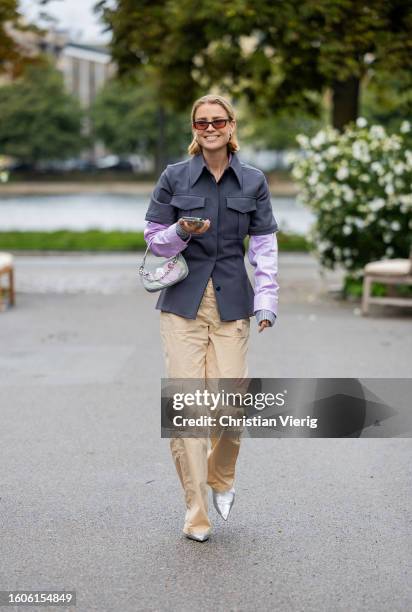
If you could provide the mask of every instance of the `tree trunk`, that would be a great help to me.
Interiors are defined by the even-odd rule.
[[[166,165],[167,160],[166,141],[166,119],[164,106],[160,104],[158,108],[157,115],[158,132],[156,145],[155,166],[156,177],[159,178],[160,174],[164,169]]]
[[[332,86],[332,126],[342,132],[345,126],[351,121],[356,121],[358,116],[359,98],[359,88],[360,82],[358,77],[351,77],[344,81],[335,81]]]

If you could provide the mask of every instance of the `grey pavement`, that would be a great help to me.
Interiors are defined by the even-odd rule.
[[[0,503],[1,538],[0,589],[76,589],[78,612],[190,611],[234,611],[277,610],[288,612],[406,611],[412,609],[411,552],[411,439],[244,439],[238,461],[236,487],[238,496],[229,520],[224,524],[211,507],[214,529],[211,539],[202,545],[182,537],[184,502],[166,440],[160,438],[160,378],[164,373],[154,295],[147,294],[137,282],[138,254],[16,257],[17,307],[0,314],[0,400],[2,461]],[[249,355],[250,375],[261,377],[410,377],[412,310],[374,307],[369,318],[360,317],[358,302],[340,303],[333,291],[340,285],[340,273],[328,273],[322,280],[314,260],[308,255],[280,254],[280,313],[274,329],[259,334],[253,321]],[[9,608],[48,610],[52,608]]]

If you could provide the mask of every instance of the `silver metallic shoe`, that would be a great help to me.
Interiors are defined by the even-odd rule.
[[[226,521],[229,515],[235,500],[235,490],[232,486],[232,488],[225,492],[221,492],[215,491],[212,487],[213,497],[213,502],[216,510],[221,517]]]
[[[207,541],[209,539],[209,535],[211,535],[207,532],[203,533],[193,534],[185,533],[184,531],[185,536],[189,539],[190,539],[201,542]]]

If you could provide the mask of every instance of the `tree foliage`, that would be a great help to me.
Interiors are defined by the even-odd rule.
[[[97,96],[90,112],[95,136],[103,141],[107,147],[115,153],[120,155],[136,153],[155,158],[158,135],[158,102],[155,91],[149,82],[123,79],[113,79],[107,83]],[[174,114],[169,120],[169,115],[166,111],[166,143],[169,157],[179,157],[187,146],[190,136],[190,122],[188,116],[180,114]]]
[[[43,31],[34,24],[26,23],[22,20],[22,16],[18,6],[18,0],[0,0],[0,74],[6,74],[14,78],[20,76],[23,72],[26,65],[37,64],[39,60],[35,55],[25,50],[18,41],[18,37],[24,37],[25,34],[30,32],[39,34]],[[36,0],[41,5],[47,5],[50,0]]]
[[[0,7],[0,72],[5,72],[6,69],[11,62],[15,62],[17,58],[17,51],[15,42],[7,30],[6,24],[17,20],[19,16],[17,9],[17,0],[2,0]]]
[[[81,136],[81,123],[82,113],[78,102],[65,91],[62,75],[45,60],[43,64],[26,67],[21,78],[11,84],[0,87],[0,149],[3,154],[10,155],[24,162],[33,163],[46,160],[67,158],[79,152],[86,143],[85,138]]]
[[[320,114],[320,93],[327,88],[333,92],[332,120],[340,128],[357,115],[359,85],[372,66],[375,71],[383,67],[393,73],[403,71],[411,84],[412,52],[412,11],[410,3],[400,0],[376,0],[372,3],[363,3],[356,0],[177,0],[101,0],[95,5],[112,34],[112,52],[122,74],[130,74],[141,68],[150,67],[162,96],[176,108],[186,107],[198,96],[217,88],[223,93],[238,98],[244,95],[257,115],[265,116],[283,111]]]

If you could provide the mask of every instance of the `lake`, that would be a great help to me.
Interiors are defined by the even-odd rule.
[[[144,229],[145,223],[144,218],[151,194],[140,195],[100,193],[100,194],[38,195],[0,196],[0,231],[19,230],[30,230],[49,231],[61,229],[67,229],[79,231],[94,228],[105,230],[119,230],[140,231]],[[275,217],[281,230],[287,232],[306,234],[315,217],[312,212],[298,205],[294,197],[271,197]]]

